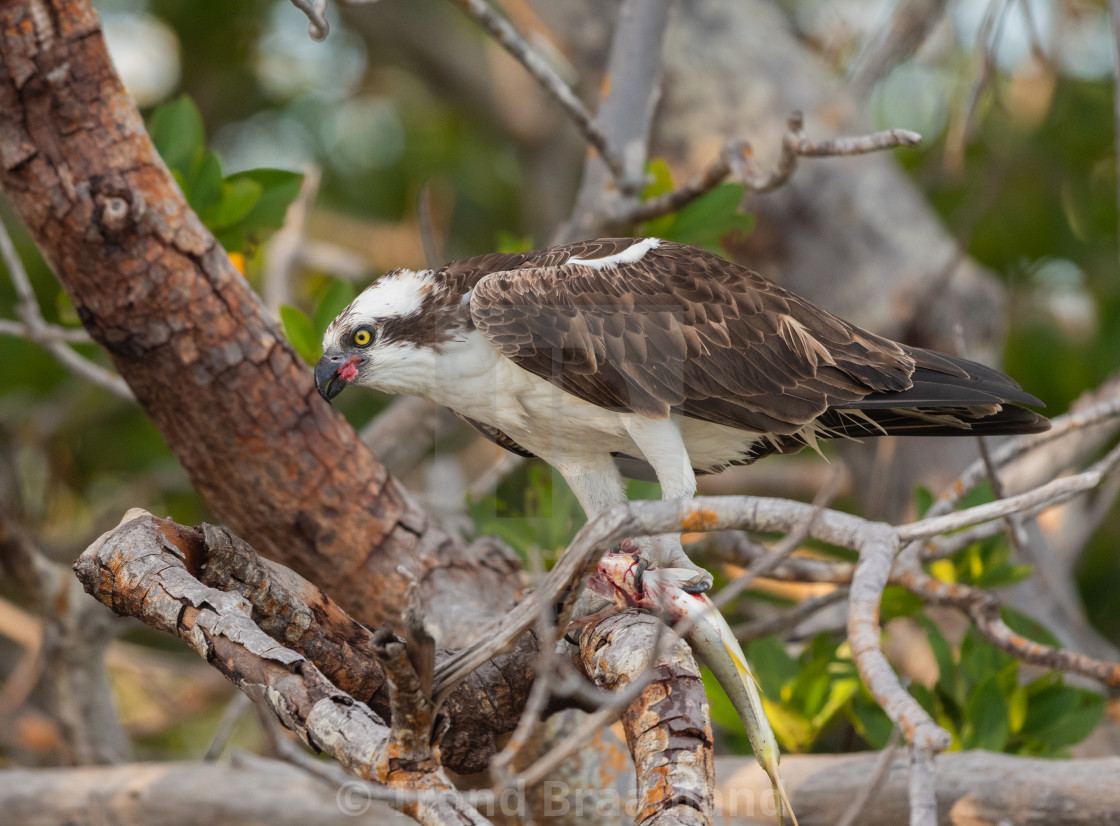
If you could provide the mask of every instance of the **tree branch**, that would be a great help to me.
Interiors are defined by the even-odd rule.
[[[17,325],[6,320],[0,320],[0,331],[25,338],[39,345],[64,366],[99,387],[125,400],[134,401],[134,396],[126,383],[122,378],[75,352],[67,343],[89,343],[91,338],[83,331],[74,331],[48,324],[43,318],[29,278],[5,226],[0,221],[0,254],[7,268],[18,298],[17,311],[22,323]]]
[[[435,792],[437,796],[392,801],[395,806],[424,824],[483,823],[487,822],[458,794],[433,756],[424,757],[413,751],[400,752],[399,742],[381,718],[330,683],[312,663],[295,651],[279,646],[250,619],[251,605],[241,597],[204,586],[187,571],[187,559],[175,545],[169,554],[152,519],[134,519],[93,543],[74,565],[85,590],[118,613],[139,618],[152,627],[179,637],[258,703],[266,706],[309,747],[328,753],[359,778],[379,781],[392,790]]]
[[[374,633],[351,617],[319,588],[283,566],[260,557],[248,544],[224,528],[206,524],[192,529],[136,510],[125,516],[150,528],[151,548],[133,544],[131,554],[153,553],[173,549],[186,563],[187,571],[208,587],[240,595],[252,605],[252,621],[275,641],[309,659],[336,687],[368,706],[384,720],[390,719],[390,697],[383,668],[374,653]],[[496,749],[495,739],[513,728],[521,714],[534,679],[533,663],[537,655],[536,636],[526,633],[510,652],[488,661],[453,690],[440,707],[447,726],[441,732],[441,757],[444,765],[463,775],[483,770]],[[449,656],[450,652],[438,652],[437,659]]]
[[[782,140],[780,157],[776,167],[769,171],[759,170],[753,158],[753,150],[749,142],[740,140],[729,141],[721,152],[719,158],[703,173],[678,189],[636,204],[626,205],[612,218],[619,223],[626,224],[642,222],[679,210],[731,177],[751,191],[769,192],[785,184],[796,170],[799,157],[829,157],[864,154],[902,146],[919,146],[922,136],[908,130],[894,129],[858,136],[811,141],[804,137],[802,113],[794,112],[788,119],[786,132]]]
[[[714,743],[708,711],[708,703],[700,673],[687,643],[667,630],[657,617],[630,609],[616,613],[582,629],[577,661],[585,674],[600,686],[627,694],[640,690],[625,706],[621,720],[635,765],[638,782],[638,801],[634,824],[699,824],[711,822],[714,814]],[[649,652],[646,657],[636,656],[636,652]]]
[[[519,63],[523,66],[545,91],[559,106],[606,165],[615,179],[621,182],[626,180],[625,164],[615,151],[612,143],[599,127],[585,106],[553,68],[529,46],[512,25],[499,15],[483,0],[448,0],[473,20]]]

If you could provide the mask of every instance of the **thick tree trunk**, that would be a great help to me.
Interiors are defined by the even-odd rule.
[[[463,642],[517,593],[519,565],[497,546],[485,543],[463,549],[434,525],[360,442],[347,423],[316,396],[310,374],[220,246],[190,210],[146,134],[140,115],[112,69],[95,13],[85,0],[7,1],[0,9],[0,184],[70,296],[87,330],[102,344],[216,516],[262,551],[317,582],[358,619],[374,624],[397,618],[409,575],[422,582],[422,594],[446,646]]]

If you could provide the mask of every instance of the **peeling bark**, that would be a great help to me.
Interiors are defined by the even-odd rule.
[[[334,686],[312,662],[295,651],[279,645],[251,621],[252,606],[240,595],[207,587],[190,574],[184,554],[160,530],[156,520],[141,515],[101,537],[75,562],[75,571],[86,590],[117,613],[138,618],[150,626],[179,637],[256,702],[269,709],[311,749],[329,754],[356,776],[408,794],[390,801],[395,807],[424,824],[486,824],[485,819],[459,795],[442,768],[438,749],[424,733],[387,725],[384,719]]]
[[[714,748],[708,704],[700,672],[686,642],[673,636],[658,618],[632,609],[611,615],[583,630],[580,637],[580,665],[588,677],[604,688],[619,689],[646,676],[648,668],[653,670],[652,680],[620,716],[638,777],[638,798],[635,825],[703,824],[713,822]],[[656,662],[649,662],[653,652],[660,654]]]
[[[203,585],[243,597],[251,607],[250,620],[275,641],[310,660],[335,687],[368,706],[384,720],[390,720],[390,698],[383,668],[374,652],[374,632],[352,618],[316,586],[286,568],[259,556],[248,544],[224,528],[205,524],[193,529],[134,510],[134,519],[102,538],[102,546],[127,541],[128,558],[151,554],[173,564],[179,558],[187,571]],[[458,685],[440,708],[440,750],[443,764],[459,774],[483,771],[496,750],[496,738],[514,729],[530,692],[538,650],[533,634],[524,635],[512,650],[493,659]],[[453,652],[438,651],[437,662]]]

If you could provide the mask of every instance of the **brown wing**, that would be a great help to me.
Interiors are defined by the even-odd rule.
[[[635,261],[598,269],[568,260],[603,258],[621,253],[638,239],[607,239],[558,247],[526,256],[507,271],[490,273],[475,284],[470,301],[471,319],[500,352],[523,368],[596,405],[662,418],[672,412],[733,427],[789,435],[833,408],[871,410],[860,421],[897,416],[900,409],[990,408],[1005,400],[1038,403],[1004,375],[983,366],[928,351],[907,348],[842,321],[746,268],[700,250],[665,241]],[[854,419],[843,421],[849,434],[882,432],[877,426],[858,426]]]

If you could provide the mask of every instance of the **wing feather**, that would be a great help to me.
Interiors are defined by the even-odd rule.
[[[984,417],[1000,402],[1038,403],[1001,372],[962,359],[906,347],[848,324],[740,265],[696,249],[665,241],[637,256],[637,239],[598,239],[508,258],[511,268],[481,277],[470,296],[471,321],[503,355],[585,401],[607,408],[664,418],[671,412],[737,428],[790,436],[834,408],[868,412],[865,416],[832,414],[824,424],[863,435],[892,429],[933,432],[937,420],[898,413],[905,408],[953,409],[959,417],[970,407]],[[1028,411],[1015,424],[1026,427],[1030,417],[1046,421]]]

